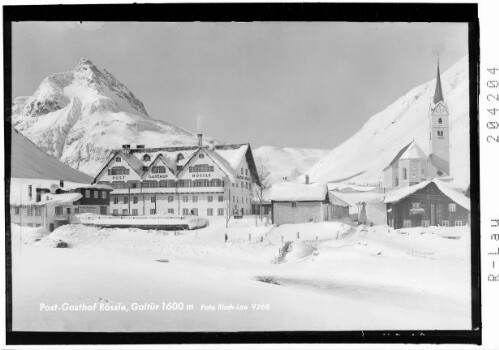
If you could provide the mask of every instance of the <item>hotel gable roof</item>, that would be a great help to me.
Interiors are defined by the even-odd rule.
[[[235,181],[238,169],[245,157],[251,176],[256,184],[260,185],[260,180],[257,171],[253,155],[249,144],[226,144],[222,145],[214,145],[212,150],[209,146],[185,146],[171,147],[149,148],[137,148],[126,150],[122,149],[113,151],[99,173],[95,176],[94,183],[99,177],[109,166],[116,155],[120,155],[141,178],[145,175],[157,160],[161,159],[176,176],[181,172],[198,152],[202,150],[209,156],[232,181]],[[177,166],[181,167],[179,170]]]

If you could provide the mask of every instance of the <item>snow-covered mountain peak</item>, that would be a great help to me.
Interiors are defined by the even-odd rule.
[[[186,130],[164,122],[152,119],[148,114],[142,102],[122,83],[109,71],[99,68],[87,58],[82,58],[72,70],[64,72],[51,74],[42,81],[32,96],[15,98],[12,105],[12,118],[13,126],[48,153],[76,169],[92,174],[97,173],[111,150],[120,148],[122,144],[146,144],[150,147],[159,147],[167,145],[190,145],[196,143],[196,135]]]

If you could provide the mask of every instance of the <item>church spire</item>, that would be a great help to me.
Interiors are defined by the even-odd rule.
[[[444,100],[442,90],[440,76],[439,63],[439,59],[437,59],[437,75],[435,91],[433,99],[433,103],[435,104],[439,102]]]

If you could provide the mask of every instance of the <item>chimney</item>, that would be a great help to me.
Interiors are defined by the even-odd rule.
[[[28,194],[29,200],[32,200],[32,194],[33,196],[32,189],[32,185],[28,185]]]
[[[129,144],[126,144],[122,145],[122,148],[123,152],[127,154],[130,153],[130,146]]]
[[[309,174],[305,175],[305,184],[309,184],[309,175],[307,175]]]
[[[210,150],[214,150],[215,146],[214,148],[214,141],[212,140],[209,141],[209,145],[208,149]]]
[[[197,134],[198,142],[198,147],[202,147],[202,134]]]
[[[59,187],[63,188],[64,186],[64,180],[60,180],[60,182]]]

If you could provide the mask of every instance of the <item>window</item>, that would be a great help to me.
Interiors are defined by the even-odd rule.
[[[245,169],[241,168],[241,175],[244,175],[244,170]]]
[[[183,208],[182,213],[184,215],[188,215],[189,214],[189,210],[187,208]]]
[[[222,196],[218,196],[218,200],[219,202],[223,202],[224,201],[224,197]]]
[[[455,221],[454,226],[463,226],[463,222],[461,221]]]
[[[192,172],[210,172],[214,171],[214,167],[212,165],[211,167],[207,164],[197,164],[192,167],[189,167],[189,171]]]
[[[66,210],[67,214],[71,214],[71,208],[66,208]]]
[[[190,197],[187,196],[183,196],[182,199],[183,202],[188,202],[188,198]]]
[[[442,223],[443,228],[444,227],[448,227],[449,225],[449,221],[447,220],[443,220]]]
[[[123,202],[124,204],[128,204],[129,199],[128,196],[124,196],[123,198]]]
[[[192,198],[192,202],[196,203],[198,200],[198,196],[193,196]]]
[[[174,214],[174,209],[172,208],[170,208],[167,210],[168,214]]]
[[[159,187],[165,187],[170,188],[175,187],[175,181],[173,180],[161,180],[159,183]]]
[[[15,215],[19,215],[20,213],[20,207],[15,207]]]
[[[28,206],[27,209],[27,214],[28,216],[32,216],[33,214],[33,208],[32,206]],[[62,211],[61,209],[61,213],[62,215]],[[57,210],[56,213],[57,215]]]
[[[456,212],[456,204],[454,203],[449,203],[449,207],[448,208],[449,212]]]
[[[90,190],[85,190],[85,196],[86,198],[90,198]]]
[[[137,204],[138,202],[138,196],[134,196],[133,199],[133,204]]]
[[[151,203],[155,203],[156,201],[156,197],[155,196],[151,196]]]
[[[297,203],[295,202],[291,202],[291,206],[292,208],[296,208],[297,207]]]
[[[442,118],[438,118],[438,121],[437,121],[439,125],[442,125]]]
[[[154,209],[150,209],[150,215],[156,215],[156,210]]]
[[[114,204],[118,204],[119,202],[119,197],[117,196],[113,196],[114,202]]]
[[[99,197],[99,191],[94,191],[94,199],[98,199]]]
[[[411,227],[411,220],[403,220],[403,226],[404,228],[408,228]]]
[[[212,208],[208,208],[207,211],[207,216],[213,216],[213,209]]]
[[[244,183],[245,182],[241,181],[241,188],[242,188],[246,187],[244,185]]]
[[[137,181],[129,181],[128,183],[128,187],[131,188],[138,188],[139,186],[139,182]]]
[[[124,216],[128,216],[128,209],[123,209],[122,212],[123,217]]]
[[[105,199],[107,198],[107,192],[106,191],[102,191],[102,198]]]
[[[142,183],[142,187],[145,188],[154,188],[158,187],[158,182],[156,181],[143,181]]]
[[[213,187],[222,187],[223,185],[222,186],[222,181],[219,179],[212,179],[210,182],[210,186]]]
[[[74,211],[75,214],[79,214],[79,208],[75,208]]]
[[[407,178],[407,170],[406,168],[402,168],[403,176],[403,180],[406,180]]]
[[[193,187],[209,187],[210,181],[206,179],[201,179],[199,180],[194,180],[193,183]]]
[[[146,162],[150,161],[150,156],[147,154],[145,154],[142,158],[143,161]]]
[[[192,181],[190,180],[179,180],[178,183],[178,187],[191,187],[192,185]]]
[[[125,188],[125,182],[121,181],[116,181],[111,184],[111,186],[115,189],[121,189]]]
[[[213,202],[213,196],[208,196],[207,199],[208,202]]]
[[[173,202],[174,198],[173,196],[168,196],[168,201],[169,203]]]
[[[184,155],[181,153],[180,152],[177,156],[176,161],[179,162],[179,161],[184,159]]]
[[[444,133],[443,130],[437,130],[437,136],[441,138],[444,137]]]
[[[248,176],[248,169],[245,169],[245,175]]]
[[[412,209],[419,209],[420,207],[420,202],[412,202]]]
[[[152,173],[155,174],[162,173],[166,173],[166,167],[162,166],[153,166],[152,169]]]
[[[138,216],[138,209],[132,209],[132,215],[134,216]]]
[[[113,209],[113,216],[118,216],[118,209]]]
[[[110,169],[108,169],[108,175],[129,175],[129,170],[122,166],[116,166],[118,167],[113,167]]]
[[[41,207],[35,207],[35,216],[41,216]]]
[[[203,159],[204,158],[204,154],[202,153],[201,153],[198,155],[200,159]]]
[[[428,220],[422,220],[422,226],[425,227],[429,227],[430,225],[430,221]]]
[[[224,214],[224,208],[218,208],[218,216],[223,216]]]
[[[196,215],[197,217],[198,213],[198,209],[196,208],[192,208],[190,212],[191,212],[191,215]]]
[[[116,162],[121,162],[121,157],[117,156],[115,159]]]

